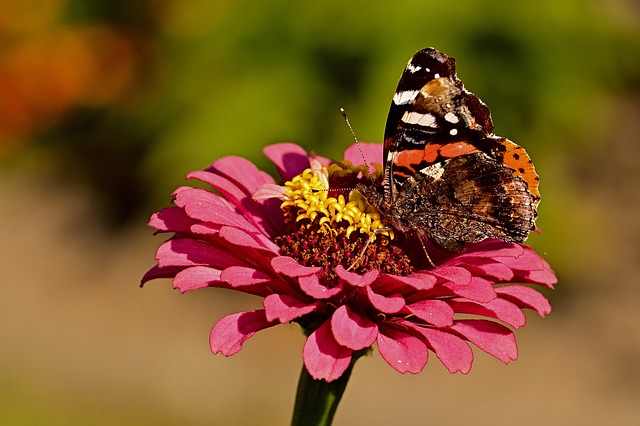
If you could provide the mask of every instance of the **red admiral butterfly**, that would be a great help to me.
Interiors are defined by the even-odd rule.
[[[417,236],[422,243],[426,238],[442,249],[458,253],[464,251],[464,242],[476,242],[489,238],[497,238],[509,242],[523,242],[534,228],[540,196],[538,189],[539,180],[531,160],[525,150],[511,141],[493,134],[493,125],[488,107],[477,97],[465,89],[461,81],[457,78],[454,59],[432,48],[426,48],[416,53],[407,64],[394,95],[387,120],[384,139],[384,181],[382,185],[358,185],[357,189],[371,205],[377,208],[391,229],[406,234]]]

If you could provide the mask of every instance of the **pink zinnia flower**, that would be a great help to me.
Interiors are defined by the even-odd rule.
[[[173,278],[173,286],[183,292],[209,287],[232,289],[264,298],[263,309],[241,312],[223,317],[210,332],[211,351],[229,356],[239,352],[246,340],[262,329],[295,321],[309,334],[303,350],[303,361],[312,378],[333,381],[343,374],[353,359],[375,343],[383,359],[398,372],[418,373],[424,368],[431,350],[450,372],[470,372],[473,356],[469,342],[505,363],[518,358],[514,331],[525,324],[524,308],[531,309],[543,316],[552,310],[547,300],[531,286],[514,283],[536,284],[552,288],[557,279],[547,263],[529,247],[493,239],[469,245],[464,253],[455,255],[430,248],[430,255],[438,267],[427,267],[421,245],[390,232],[372,232],[385,226],[376,210],[366,205],[356,192],[325,191],[330,188],[354,188],[356,183],[369,181],[360,152],[353,146],[346,151],[343,162],[337,163],[307,153],[297,145],[284,143],[267,147],[264,152],[275,164],[285,184],[279,187],[272,177],[238,156],[222,158],[203,171],[191,172],[187,177],[211,185],[215,191],[184,186],[174,192],[174,205],[153,215],[149,224],[160,232],[175,234],[158,248],[156,258],[159,263],[144,276],[143,282],[158,278]],[[380,144],[361,144],[365,157],[373,163],[382,161]],[[361,252],[373,233],[376,239]],[[373,177],[380,179],[379,167]]]

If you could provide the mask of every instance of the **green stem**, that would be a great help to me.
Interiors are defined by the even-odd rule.
[[[316,380],[311,377],[303,364],[296,395],[296,399],[291,426],[328,426],[332,424],[333,418],[349,379],[354,365],[359,355],[354,354],[351,363],[341,377],[331,382],[323,380]]]

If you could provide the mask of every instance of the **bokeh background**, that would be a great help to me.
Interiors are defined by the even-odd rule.
[[[149,214],[169,204],[171,194],[188,171],[203,168],[222,155],[240,155],[273,172],[261,152],[263,145],[290,140],[335,159],[352,140],[337,110],[346,108],[360,140],[381,141],[391,95],[406,61],[415,51],[431,45],[457,58],[459,76],[492,110],[496,132],[523,145],[534,159],[542,181],[539,227],[544,231],[529,241],[552,264],[561,282],[550,296],[555,311],[544,320],[530,315],[528,326],[517,332],[521,358],[507,367],[479,351],[470,375],[449,375],[434,356],[420,376],[402,375],[389,368],[377,354],[359,361],[335,419],[335,425],[440,424],[510,425],[635,424],[640,416],[640,68],[640,4],[636,1],[541,0],[536,2],[473,0],[452,2],[405,0],[390,2],[354,1],[140,0],[3,0],[0,4],[0,212],[2,292],[0,299],[0,425],[280,425],[289,423],[301,361],[303,337],[293,324],[259,333],[234,358],[213,357],[208,350],[208,329],[224,314],[260,306],[259,300],[218,289],[179,295],[166,280],[138,288],[139,278],[154,262],[154,250],[162,240],[145,227]]]

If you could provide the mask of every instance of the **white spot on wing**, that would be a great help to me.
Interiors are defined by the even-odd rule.
[[[411,103],[415,98],[419,92],[420,91],[414,90],[416,91],[408,91],[398,92],[394,94],[393,99],[394,104],[399,105],[403,105]]]
[[[406,69],[412,73],[414,73],[422,69],[423,68],[417,65],[413,65],[411,61],[409,61],[407,65]]]
[[[454,128],[455,129],[451,129],[449,133],[450,133],[450,135],[454,136],[458,134],[458,130]]]
[[[424,114],[416,112],[415,111],[411,112],[408,111],[403,114],[402,121],[408,124],[415,124],[426,127],[430,127],[437,128],[436,119],[434,115],[429,113]]]
[[[428,176],[432,178],[433,180],[437,180],[441,178],[445,170],[442,164],[443,163],[436,163],[428,166],[418,171],[423,175]]]
[[[455,124],[459,122],[459,120],[456,114],[451,112],[447,112],[444,117],[446,121]]]

